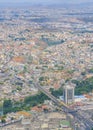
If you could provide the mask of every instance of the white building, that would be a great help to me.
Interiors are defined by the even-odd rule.
[[[68,83],[64,86],[63,91],[63,96],[64,102],[67,104],[75,102],[74,101],[74,88],[75,88],[73,84],[69,83],[71,84]]]

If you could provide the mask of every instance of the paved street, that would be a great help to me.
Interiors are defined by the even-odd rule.
[[[77,111],[70,111],[72,110],[68,108],[64,102],[61,102],[62,107],[63,105],[62,110],[64,110],[64,112],[69,113],[74,117],[75,117],[75,118],[78,124],[79,122],[79,125],[81,121],[82,123],[80,126],[81,130],[91,130],[91,129],[93,126],[93,122],[89,119],[85,117],[82,115],[81,116],[81,112]],[[56,98],[43,88],[37,83],[34,84],[35,86],[36,87],[41,91],[47,95],[53,102],[55,102],[56,105],[60,106],[60,100],[59,102]],[[83,124],[83,125],[82,126],[82,124]]]

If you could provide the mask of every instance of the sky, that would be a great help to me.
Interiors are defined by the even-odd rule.
[[[34,3],[32,4],[37,3],[80,3],[89,2],[93,2],[93,0],[0,0],[0,3]]]
[[[15,7],[19,6],[18,7],[22,6],[23,8],[23,6],[36,5],[53,5],[51,4],[56,5],[60,5],[64,4],[68,5],[72,4],[76,4],[77,7],[77,4],[81,4],[78,6],[82,5],[80,6],[84,5],[80,3],[89,3],[91,5],[90,3],[92,2],[93,4],[93,0],[0,0],[0,7],[11,7],[11,6]]]

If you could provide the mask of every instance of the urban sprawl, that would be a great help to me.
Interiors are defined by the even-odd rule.
[[[92,130],[93,122],[93,19],[92,15],[93,10],[92,6],[89,8],[69,8],[51,7],[36,6],[38,7],[20,8],[1,8],[0,11],[0,129],[3,130]]]

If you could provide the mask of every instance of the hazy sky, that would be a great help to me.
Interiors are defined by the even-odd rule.
[[[93,2],[93,0],[0,0],[0,3],[23,3],[27,2],[34,3],[81,3],[84,2],[82,3],[87,2]]]

